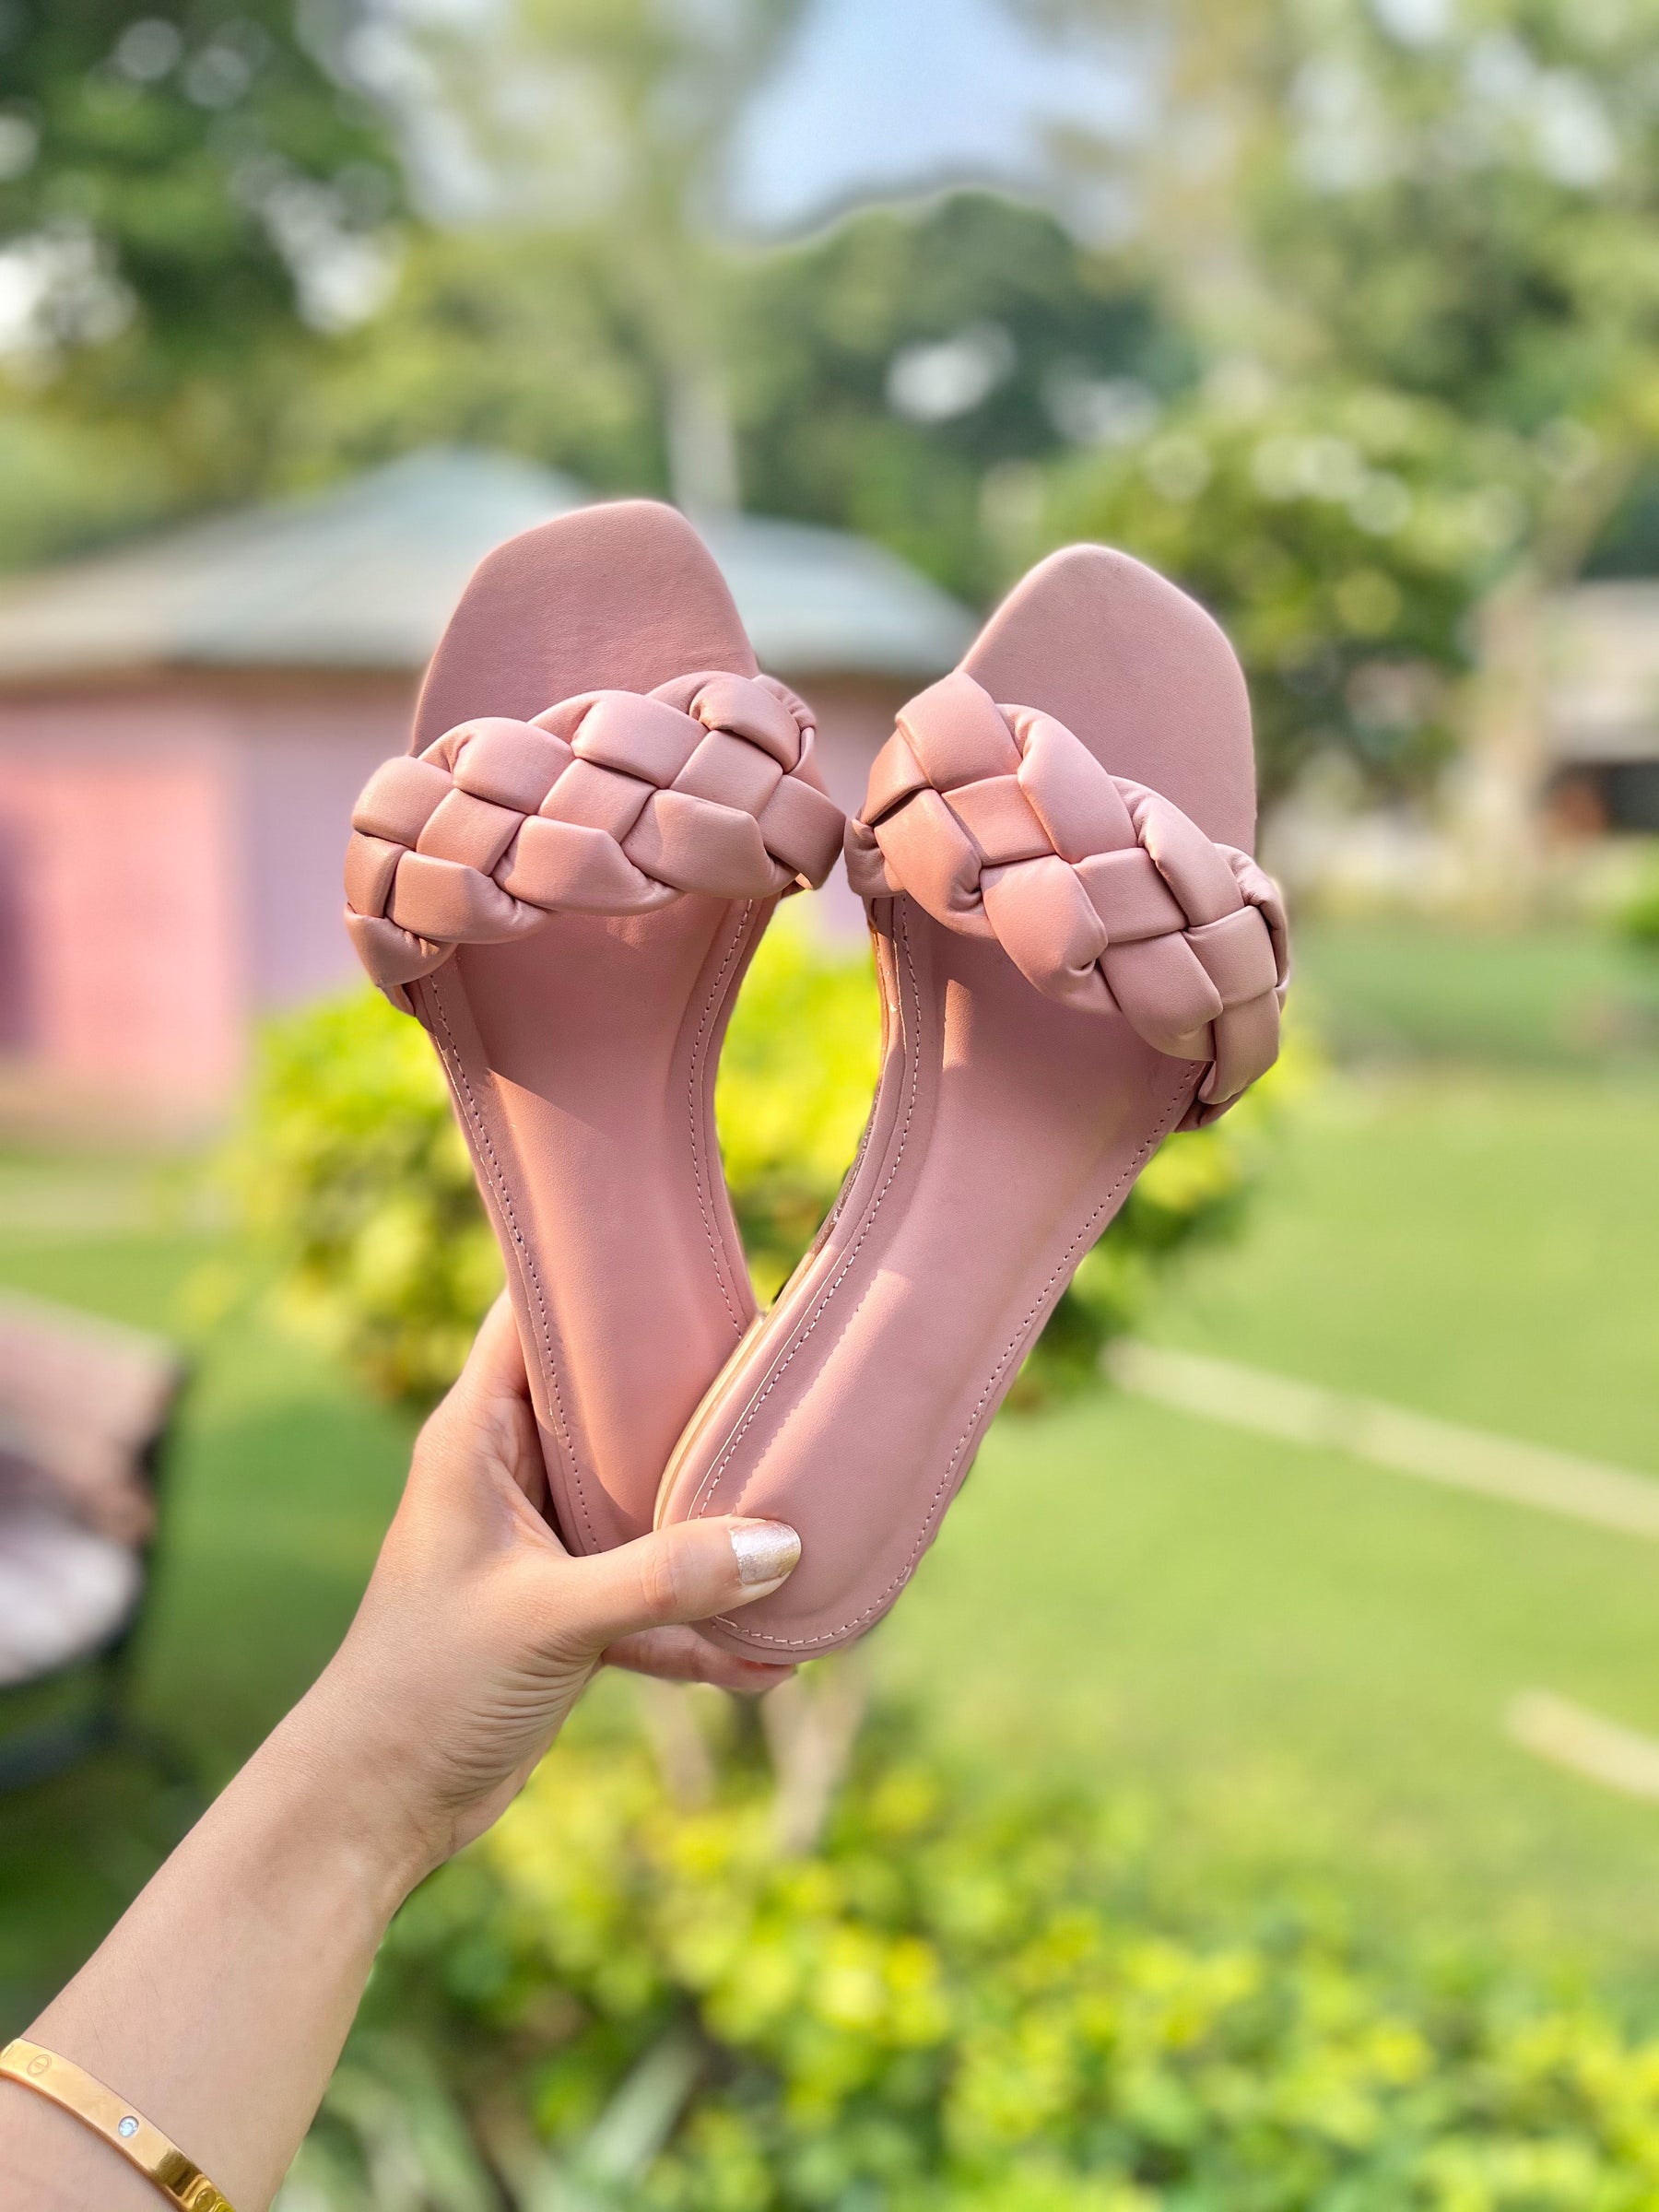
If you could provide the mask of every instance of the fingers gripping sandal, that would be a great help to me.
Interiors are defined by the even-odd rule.
[[[1288,960],[1287,925],[1277,888],[1246,853],[1213,841],[1167,799],[1106,770],[1064,724],[1033,709],[996,706],[974,678],[959,669],[910,702],[873,770],[863,819],[847,825],[848,874],[853,887],[869,900],[905,892],[944,926],[995,940],[1030,982],[1048,997],[1092,1013],[1118,1013],[1159,1053],[1208,1064],[1183,1127],[1213,1121],[1276,1060]]]
[[[848,828],[849,873],[868,901],[884,1005],[883,1072],[864,1145],[833,1215],[765,1323],[746,1339],[700,1408],[665,1477],[658,1521],[736,1512],[787,1519],[802,1534],[802,1560],[784,1590],[704,1632],[748,1656],[805,1657],[855,1639],[891,1606],[939,1525],[989,1420],[1065,1284],[1167,1133],[1216,1117],[1274,1060],[1288,956],[1278,894],[1253,861],[1253,770],[1243,679],[1220,630],[1176,588],[1123,554],[1076,547],[1041,565],[999,610],[958,671],[909,704],[873,771],[863,819]]]
[[[818,781],[810,714],[780,683],[760,676],[723,580],[699,537],[671,509],[632,501],[561,517],[496,549],[474,575],[428,673],[411,753],[379,769],[358,803],[347,863],[347,925],[372,980],[427,1029],[441,1056],[503,1254],[532,1385],[554,1516],[574,1549],[601,1550],[647,1530],[663,1465],[687,1418],[755,1313],[712,1133],[712,1077],[729,1007],[756,941],[784,889],[823,880],[840,847],[842,819]]]

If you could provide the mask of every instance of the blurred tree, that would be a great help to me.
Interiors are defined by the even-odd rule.
[[[1124,545],[1182,582],[1223,618],[1249,674],[1262,788],[1270,799],[1313,757],[1332,748],[1345,752],[1377,787],[1422,782],[1453,749],[1459,677],[1469,661],[1471,606],[1510,558],[1527,520],[1525,453],[1501,429],[1475,429],[1440,403],[1337,378],[1280,383],[1234,365],[1168,408],[1147,437],[1096,453],[1053,474],[1041,524],[1049,537],[1095,537]]]
[[[1659,424],[1659,85],[1651,63],[1659,37],[1659,0],[1181,0],[1155,10],[1166,54],[1157,98],[1163,123],[1132,147],[1097,147],[1090,158],[1130,171],[1138,218],[1189,319],[1216,353],[1247,350],[1284,374],[1353,375],[1549,440],[1563,532],[1596,527]],[[1120,24],[1140,0],[1034,0],[1042,12]]]
[[[179,497],[161,453],[141,426],[101,418],[88,421],[58,404],[42,404],[38,395],[21,393],[7,406],[0,371],[0,571],[28,567],[167,513]]]
[[[272,424],[315,358],[319,335],[372,307],[384,285],[399,184],[382,129],[366,101],[347,90],[337,65],[353,21],[346,0],[327,39],[301,36],[290,0],[179,0],[141,14],[115,0],[9,0],[0,18],[0,261],[6,271],[0,358],[41,414],[143,435],[177,493],[199,498],[243,489],[260,478]]]
[[[802,11],[803,0],[735,0],[714,9],[686,0],[519,0],[497,17],[417,33],[435,65],[452,141],[443,163],[428,177],[437,212],[559,243],[558,253],[534,252],[537,271],[592,329],[595,306],[650,378],[657,403],[662,453],[673,494],[689,509],[736,505],[739,485],[730,388],[733,257],[714,241],[733,127]]]
[[[1492,593],[1483,629],[1488,674],[1475,708],[1478,734],[1516,793],[1527,786],[1540,685],[1533,666],[1538,595],[1581,568],[1659,439],[1659,78],[1652,66],[1659,23],[1656,0],[1030,0],[1050,20],[1145,29],[1156,124],[1135,140],[1070,151],[1124,180],[1148,252],[1209,359],[1283,391],[1385,387],[1437,411],[1449,430],[1463,425],[1493,488],[1492,520],[1507,503],[1516,527],[1464,577],[1469,603]],[[1235,619],[1251,589],[1236,582],[1218,610]],[[1403,619],[1414,603],[1408,574],[1393,573]],[[1378,534],[1372,566],[1394,570],[1386,532]]]
[[[743,501],[755,509],[859,530],[880,539],[971,597],[1002,582],[1001,510],[1030,489],[1030,464],[1063,450],[1112,407],[1132,420],[1193,375],[1193,355],[1154,311],[1147,283],[1118,256],[1083,247],[1048,213],[980,192],[959,192],[907,210],[858,210],[812,240],[770,250],[700,246],[721,300],[719,366]],[[312,465],[372,460],[418,441],[451,440],[507,444],[606,489],[685,489],[667,433],[661,364],[640,316],[624,253],[599,251],[584,228],[505,223],[433,229],[412,240],[391,308],[338,346],[293,429]]]
[[[306,478],[375,463],[424,443],[458,443],[503,448],[566,470],[600,491],[666,491],[668,476],[657,374],[616,275],[581,237],[490,225],[412,231],[388,309],[335,345],[285,427],[287,470]]]
[[[746,477],[768,509],[858,529],[886,542],[970,597],[982,598],[1006,581],[1002,514],[1030,494],[1031,464],[1089,436],[1103,419],[1138,421],[1194,376],[1194,350],[1157,310],[1148,280],[1123,253],[1085,245],[1045,210],[984,192],[961,190],[910,208],[864,210],[818,237],[760,260],[747,287],[735,377]]]
[[[1182,367],[1119,258],[1084,249],[1047,213],[982,193],[956,193],[916,210],[857,212],[806,243],[771,250],[743,242],[724,183],[732,137],[802,13],[802,0],[747,0],[722,10],[647,0],[520,0],[492,29],[423,34],[464,157],[449,147],[434,203],[451,224],[416,247],[395,309],[356,347],[335,400],[359,447],[418,422],[425,435],[473,435],[476,422],[603,485],[664,488],[692,510],[736,503],[861,528],[885,539],[960,589],[981,592],[998,580],[982,524],[982,489],[997,465],[1054,451],[1112,379],[1177,382]]]
[[[905,211],[856,211],[812,240],[780,248],[745,241],[724,184],[729,146],[802,10],[804,0],[738,0],[719,11],[677,0],[520,0],[472,14],[387,13],[359,0],[295,29],[287,0],[230,15],[228,0],[136,19],[101,0],[58,21],[31,0],[14,16],[0,136],[0,239],[21,305],[8,335],[15,435],[0,409],[1,560],[28,559],[173,505],[323,477],[433,440],[503,444],[568,469],[598,488],[665,490],[694,510],[735,502],[869,531],[973,596],[1003,582],[1008,519],[1030,509],[1030,464],[1190,381],[1194,361],[1123,256],[1084,247],[1048,213],[984,193],[955,193]]]
[[[1600,577],[1646,577],[1659,574],[1659,458],[1658,454],[1643,465],[1594,544],[1584,565],[1585,575]]]

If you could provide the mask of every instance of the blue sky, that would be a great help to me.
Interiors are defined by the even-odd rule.
[[[1057,47],[1022,29],[997,0],[817,0],[783,67],[744,128],[733,181],[734,204],[746,218],[769,226],[796,228],[850,199],[875,196],[947,180],[979,178],[1030,186],[1041,180],[1043,131],[1056,122],[1078,122],[1096,131],[1123,125],[1134,97],[1128,71],[1095,50]]]

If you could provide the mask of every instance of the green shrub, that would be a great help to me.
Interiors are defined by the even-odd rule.
[[[481,1847],[427,1886],[394,1928],[359,2039],[298,2172],[311,2206],[488,2205],[499,2176],[515,2206],[633,2206],[657,2212],[1636,2212],[1659,2201],[1659,2043],[1637,2041],[1594,2002],[1548,1998],[1458,1951],[1364,1939],[1291,1889],[1235,1902],[1183,1871],[1179,1838],[1089,1794],[967,1786],[921,1755],[890,1721],[876,1730],[818,1848],[798,1856],[779,1850],[770,1785],[758,1763],[732,1758],[708,1803],[674,1803],[644,1754],[625,1742],[560,1748]],[[394,2128],[418,2174],[422,2138],[442,2162],[444,2194],[372,2194],[373,2150]],[[473,2197],[461,2194],[459,2149],[471,2143]]]
[[[269,1280],[280,1315],[336,1353],[379,1394],[419,1404],[436,1399],[458,1372],[479,1320],[501,1284],[500,1263],[435,1054],[419,1026],[368,989],[269,1023],[263,1034],[248,1112],[223,1166],[260,1280]]]
[[[867,1119],[879,1065],[880,1018],[871,959],[866,950],[829,946],[785,909],[762,939],[734,1012],[717,1075],[716,1112],[725,1173],[759,1297],[769,1302],[790,1275],[840,1190]]]
[[[229,1154],[229,1174],[256,1270],[273,1285],[280,1311],[338,1354],[378,1394],[424,1405],[448,1386],[501,1275],[435,1055],[418,1025],[366,991],[273,1022],[265,1032],[248,1114]],[[833,1202],[866,1119],[878,1063],[879,1017],[869,954],[828,946],[787,911],[766,934],[738,1000],[719,1071],[716,1103],[723,1157],[759,1297],[775,1296]],[[1013,1402],[1027,1406],[1093,1378],[1105,1340],[1132,1321],[1158,1268],[1186,1248],[1237,1225],[1291,1071],[1276,1075],[1215,1129],[1171,1138],[1144,1172],[1112,1230],[1084,1263],[1017,1384]]]
[[[1629,943],[1646,955],[1659,955],[1659,850],[1649,855],[1637,885],[1624,901],[1617,916],[1618,934]]]

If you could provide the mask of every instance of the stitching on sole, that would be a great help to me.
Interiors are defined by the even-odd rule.
[[[715,1617],[718,1624],[744,1643],[807,1651],[832,1641],[868,1622],[884,1611],[912,1575],[929,1541],[931,1532],[954,1489],[957,1465],[980,1424],[984,1409],[1013,1358],[1026,1341],[1054,1284],[1065,1272],[1072,1254],[1161,1141],[1189,1092],[1190,1083],[1184,1079],[1116,1181],[1069,1242],[1016,1333],[992,1370],[932,1498],[914,1545],[901,1570],[865,1609],[847,1621],[810,1637],[772,1636],[749,1630],[731,1617]],[[741,1441],[741,1429],[728,1450]]]
[[[545,1293],[533,1254],[518,1223],[508,1182],[468,1077],[435,974],[424,979],[449,1041],[439,1049],[454,1090],[477,1133],[478,1146],[524,1271],[535,1291],[544,1353],[543,1365],[573,1482],[578,1507],[590,1542],[596,1545],[578,1458],[563,1406]]]
[[[688,1112],[696,1193],[704,1233],[721,1294],[728,1317],[740,1338],[747,1325],[734,1307],[712,1225],[708,1199],[705,1195],[705,1165],[700,1135],[697,1107],[706,1034],[724,977],[741,944],[754,908],[752,900],[742,907],[724,956],[713,979],[693,1039],[688,1083]]]
[[[906,916],[895,902],[915,1011],[912,1033],[915,1041],[910,1057],[909,1095],[896,1152],[880,1188],[836,1275],[821,1294],[810,1318],[802,1324],[788,1350],[699,1486],[687,1518],[702,1517],[723,1477],[724,1468],[790,1365],[814,1332],[853,1265],[900,1167],[915,1107],[921,1053],[921,1007]]]

